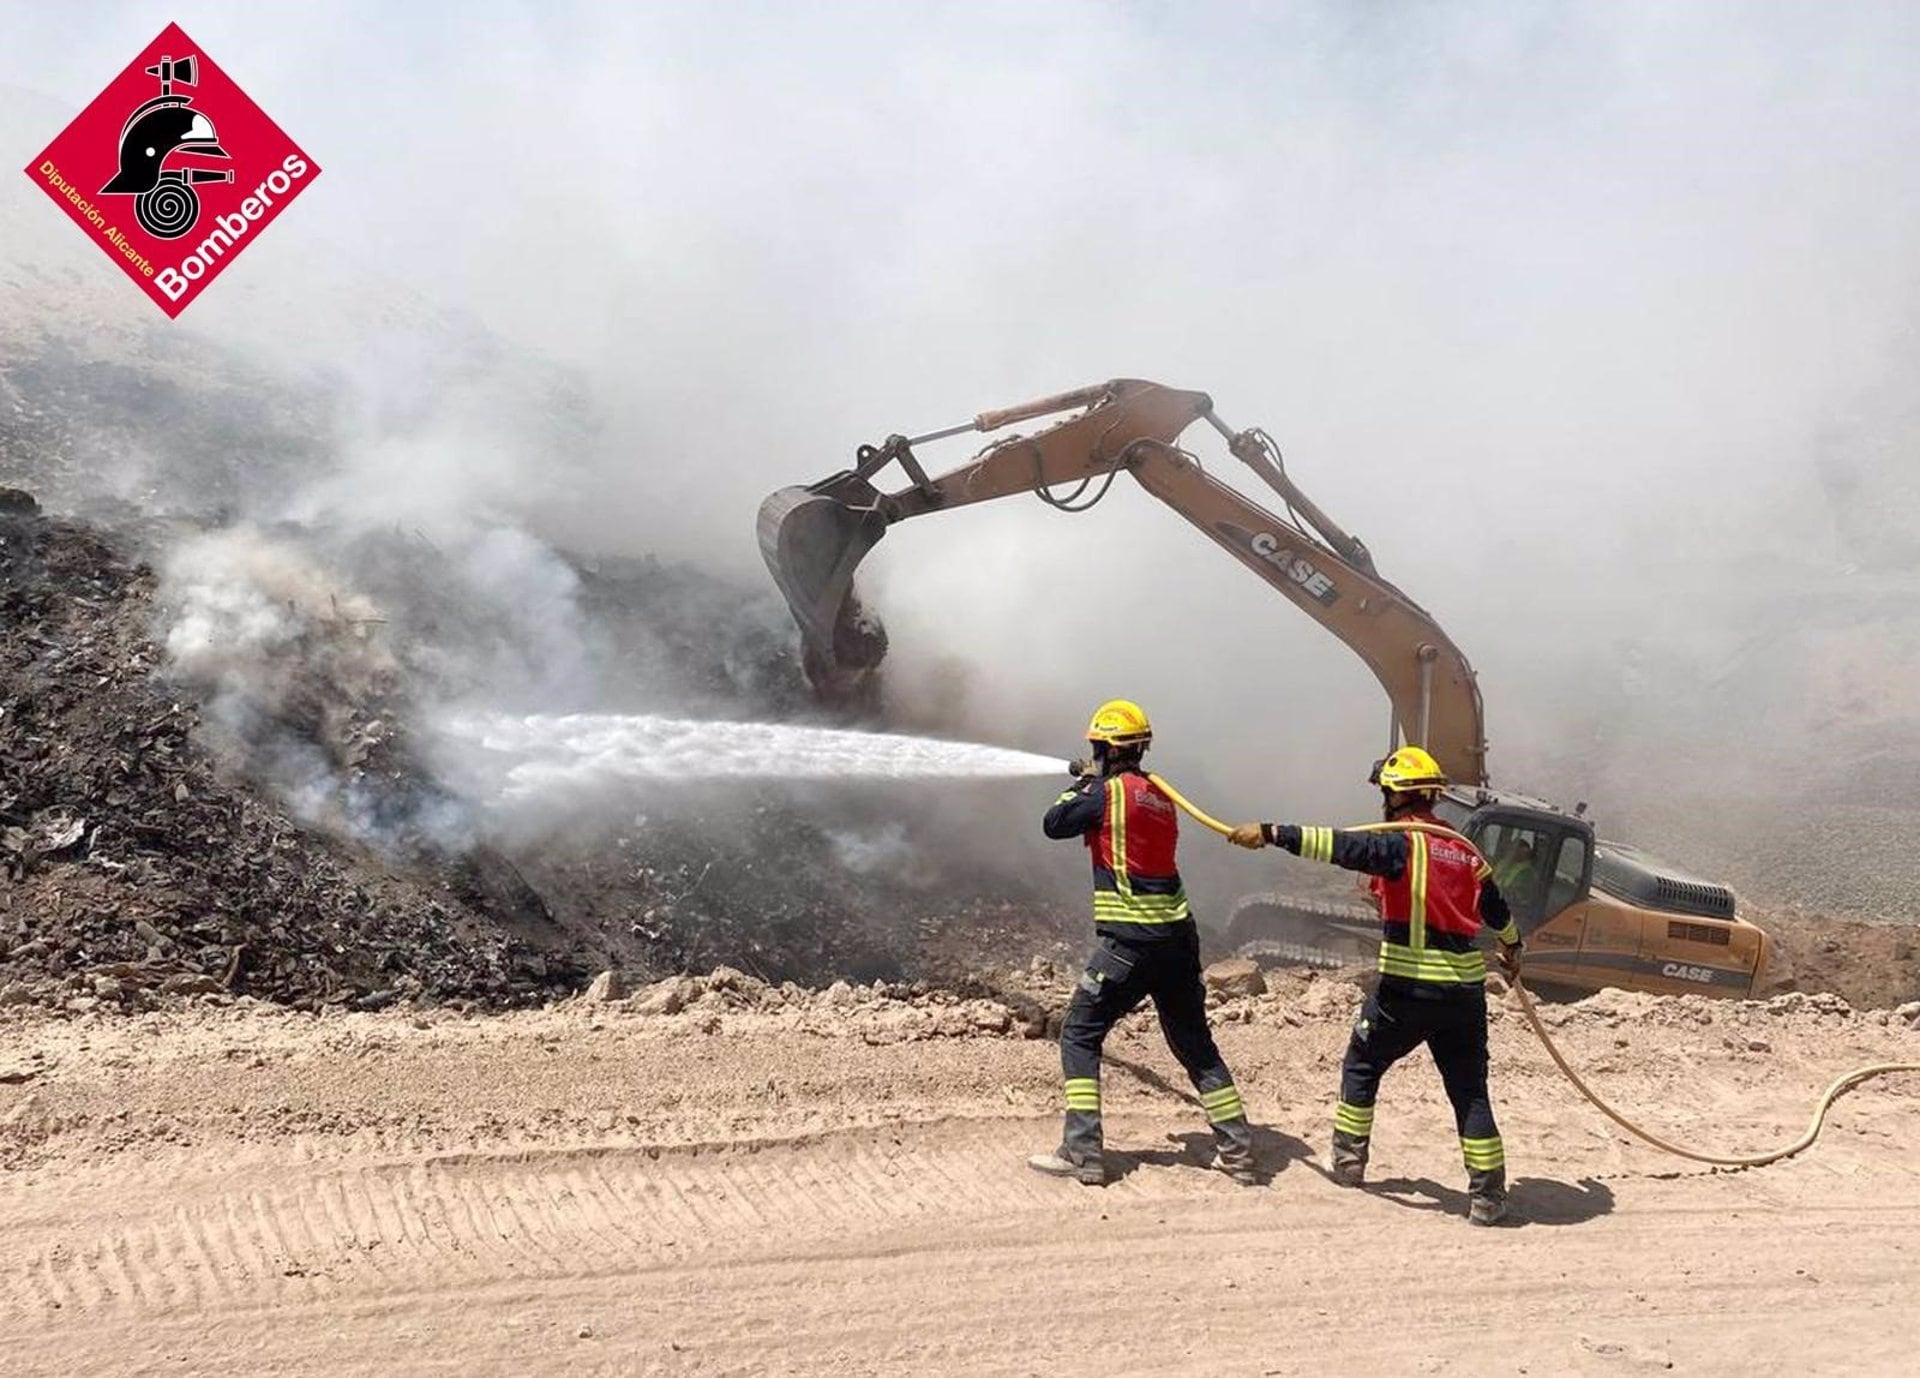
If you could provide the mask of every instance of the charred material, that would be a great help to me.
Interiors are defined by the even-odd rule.
[[[200,711],[169,694],[154,673],[161,655],[149,637],[155,577],[147,566],[127,562],[103,536],[12,503],[0,512],[0,973],[13,982],[63,985],[83,999],[136,1000],[148,990],[228,990],[312,1008],[327,1004],[373,1007],[407,996],[507,1004],[538,1000],[577,985],[588,974],[564,949],[519,939],[482,886],[456,895],[437,869],[402,866],[297,824],[284,808],[223,771],[194,737]]]

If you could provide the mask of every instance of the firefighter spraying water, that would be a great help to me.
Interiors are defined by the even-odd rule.
[[[1242,1185],[1257,1184],[1250,1129],[1240,1093],[1221,1056],[1208,1024],[1196,926],[1176,861],[1178,806],[1162,784],[1144,771],[1142,759],[1153,739],[1149,718],[1136,703],[1113,699],[1096,710],[1086,731],[1092,757],[1075,765],[1078,783],[1059,797],[1044,818],[1045,833],[1055,839],[1083,838],[1092,862],[1096,941],[1066,1013],[1060,1044],[1064,1079],[1065,1119],[1061,1146],[1028,1161],[1037,1171],[1094,1185],[1105,1182],[1100,1076],[1102,1046],[1113,1025],[1151,997],[1166,1041],[1191,1080],[1214,1133],[1217,1166]]]

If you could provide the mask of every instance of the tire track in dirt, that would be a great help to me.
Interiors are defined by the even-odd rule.
[[[1076,1193],[1028,1173],[1008,1145],[1044,1139],[1046,1131],[1023,1120],[940,1125],[907,1131],[856,1130],[782,1143],[666,1150],[611,1148],[499,1153],[473,1152],[360,1166],[331,1165],[322,1159],[207,1181],[191,1199],[142,1215],[137,1201],[103,1208],[55,1230],[16,1222],[0,1270],[0,1312],[163,1314],[207,1308],[228,1310],[349,1295],[445,1289],[505,1278],[565,1278],[634,1271],[709,1255],[781,1256],[927,1220],[980,1220],[1020,1211],[1056,1212],[1076,1205]],[[1137,1172],[1109,1188],[1109,1199],[1137,1201],[1186,1196],[1214,1185],[1197,1162],[1191,1172]]]
[[[1251,1098],[1273,1182],[1245,1192],[1199,1164],[1208,1137],[1157,1038],[1122,1033],[1112,1087],[1117,1183],[1098,1193],[1031,1175],[1020,1160],[1057,1133],[1053,1050],[1007,1040],[892,1045],[737,1028],[713,1044],[587,1011],[424,1028],[371,1016],[315,1025],[253,1012],[154,1033],[134,1024],[24,1025],[62,1060],[30,1090],[0,1085],[0,1142],[15,1149],[0,1178],[0,1369],[49,1378],[140,1378],[185,1372],[350,1372],[515,1378],[536,1373],[1030,1373],[1063,1343],[1105,1371],[1320,1373],[1341,1366],[1367,1373],[1507,1371],[1522,1356],[1539,1372],[1730,1371],[1754,1378],[1908,1373],[1920,1331],[1910,1319],[1920,1231],[1920,1079],[1886,1078],[1847,1096],[1815,1152],[1757,1173],[1711,1173],[1624,1139],[1578,1100],[1518,1028],[1501,1026],[1500,1114],[1515,1172],[1516,1232],[1467,1230],[1450,1106],[1424,1062],[1397,1074],[1374,1148],[1383,1177],[1369,1193],[1339,1192],[1316,1173],[1344,1021],[1295,1028],[1285,1006],[1220,1033]],[[1912,1056],[1908,1029],[1835,1011],[1598,999],[1556,1019],[1579,1065],[1652,1127],[1729,1148],[1769,1146],[1799,1129],[1811,1096],[1848,1062]],[[1489,1286],[1394,1293],[1394,1325],[1355,1332],[1355,1317],[1378,1316],[1380,1275],[1412,1267]],[[556,1063],[555,1032],[580,1039],[593,1059]],[[1127,1289],[1120,1325],[1075,1325],[1112,1310],[1116,1277]],[[785,1078],[805,1103],[768,1102],[772,1079]],[[355,1036],[371,1051],[342,1065]]]

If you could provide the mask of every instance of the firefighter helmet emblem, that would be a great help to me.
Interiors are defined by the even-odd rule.
[[[135,196],[135,219],[149,234],[162,239],[176,239],[190,232],[199,218],[200,204],[193,186],[213,182],[232,183],[233,170],[168,165],[178,154],[225,160],[231,156],[220,145],[211,120],[191,105],[191,96],[175,91],[175,85],[194,86],[198,78],[197,59],[191,55],[180,58],[165,56],[144,71],[160,79],[160,94],[138,106],[125,122],[119,141],[118,172],[98,193]]]

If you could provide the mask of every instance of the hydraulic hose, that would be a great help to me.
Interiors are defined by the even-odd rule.
[[[1640,1126],[1607,1103],[1573,1069],[1550,1036],[1529,993],[1517,977],[1508,985],[1525,1019],[1557,1068],[1584,1098],[1621,1129],[1661,1151],[1692,1161],[1720,1167],[1747,1168],[1768,1165],[1798,1155],[1817,1141],[1830,1108],[1843,1093],[1866,1080],[1887,1074],[1920,1072],[1920,1062],[1887,1062],[1863,1066],[1842,1074],[1831,1083],[1819,1099],[1807,1129],[1793,1141],[1769,1152],[1746,1155],[1711,1154],[1674,1143]],[[1234,830],[1200,809],[1159,775],[1150,773],[1147,777],[1196,822],[1224,837]],[[1344,831],[1414,830],[1469,841],[1454,830],[1443,825],[1413,820],[1359,825]]]

